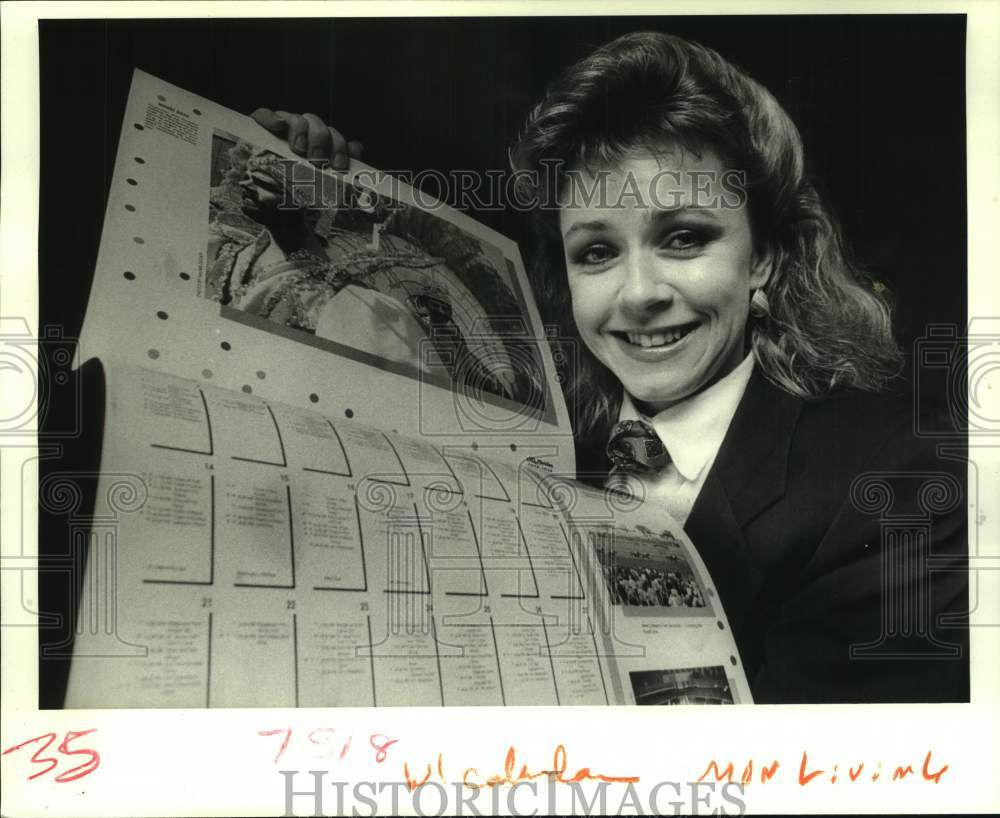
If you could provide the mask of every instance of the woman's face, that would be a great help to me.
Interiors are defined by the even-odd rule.
[[[582,339],[594,355],[615,374],[629,394],[652,414],[694,395],[733,370],[744,357],[744,335],[752,291],[767,281],[769,266],[755,256],[744,196],[733,195],[732,177],[722,177],[725,169],[716,154],[704,150],[700,156],[678,148],[658,152],[634,151],[612,169],[580,172],[581,189],[596,195],[562,195],[560,221],[574,317]]]

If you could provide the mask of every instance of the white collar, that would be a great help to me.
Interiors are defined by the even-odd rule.
[[[679,473],[688,481],[694,481],[715,458],[750,379],[754,364],[754,357],[751,352],[734,370],[705,390],[662,411],[652,418],[646,418],[636,408],[628,394],[624,393],[618,420],[643,419],[651,423],[666,448],[672,462]]]

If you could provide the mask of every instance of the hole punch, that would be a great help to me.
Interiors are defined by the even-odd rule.
[[[510,450],[513,451],[517,451],[517,444],[512,444],[514,443],[510,444]]]
[[[190,280],[190,274],[186,272],[180,272],[179,275],[180,278],[185,281]]]
[[[133,237],[133,241],[137,244],[141,245],[145,243],[144,239],[141,237],[135,236],[137,237]]]
[[[730,657],[730,661],[733,666],[736,666],[738,663],[736,657],[731,655]]]
[[[199,116],[203,114],[202,113],[199,109],[195,108],[193,108],[192,111],[194,114]]]
[[[263,380],[265,379],[266,375],[266,373],[262,370],[257,370],[255,374],[258,379]]]
[[[252,392],[252,388],[249,384],[244,384],[242,387],[242,391],[247,394],[251,394]]]
[[[317,403],[319,399],[318,395],[315,393],[311,393],[309,396],[309,400],[313,403]]]
[[[160,354],[156,348],[147,350],[147,354],[150,359],[155,360],[159,358]]]
[[[167,312],[161,310],[156,313],[157,317],[162,320],[167,320],[169,316]]]
[[[135,212],[136,210],[135,206],[131,204],[124,204],[124,209],[129,212]]]
[[[141,131],[145,130],[144,126],[142,124],[138,123],[134,123],[134,128],[137,130]]]
[[[123,276],[126,280],[131,281],[135,280],[136,276],[132,271],[123,271]]]
[[[474,450],[478,450],[479,449],[479,445],[477,442],[473,442],[470,447]]]
[[[346,409],[345,412],[345,416],[348,418],[352,418],[354,417],[354,413],[352,409]]]
[[[127,178],[126,181],[129,184],[133,186],[137,186],[138,182],[133,178]]]
[[[722,621],[717,621],[717,625],[720,630],[724,630],[724,625]]]
[[[145,160],[141,157],[137,156],[135,158],[134,156],[134,161],[139,164],[145,164]]]
[[[230,351],[231,350],[231,346],[229,342],[225,341],[223,341],[220,345],[221,348],[226,351]]]
[[[204,378],[209,379],[213,377],[213,373],[212,370],[205,368],[207,369],[203,369],[201,373]]]
[[[162,102],[166,102],[166,97],[161,94],[157,94],[157,99]]]

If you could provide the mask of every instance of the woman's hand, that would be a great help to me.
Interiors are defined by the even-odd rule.
[[[326,125],[319,117],[311,113],[295,114],[263,108],[259,108],[251,114],[252,118],[270,132],[285,139],[294,152],[311,160],[328,161],[335,170],[347,170],[350,158],[360,159],[363,147],[359,141],[347,141],[339,131]]]

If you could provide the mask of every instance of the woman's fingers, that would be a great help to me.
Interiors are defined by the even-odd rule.
[[[333,151],[331,159],[333,167],[339,170],[347,170],[349,165],[349,158],[347,150],[347,141],[339,131],[332,127],[327,128],[330,135],[332,144]]]
[[[334,153],[332,137],[330,131],[319,117],[309,112],[302,115],[306,123],[307,129],[307,145],[306,154],[307,158],[314,160],[330,161]]]
[[[359,141],[348,142],[338,130],[325,124],[320,117],[310,113],[300,115],[282,111],[274,111],[264,108],[259,108],[250,115],[253,119],[273,134],[285,138],[293,151],[310,159],[330,161],[334,168],[340,170],[348,170],[350,158],[360,159],[363,147]]]
[[[261,107],[255,110],[250,116],[259,124],[266,129],[278,136],[283,136],[287,129],[287,123],[276,115],[273,110]]]
[[[306,156],[308,149],[308,135],[309,125],[304,116],[299,115],[279,110],[275,112],[276,116],[285,122],[287,127],[285,136],[289,145],[293,151],[301,155]]]

